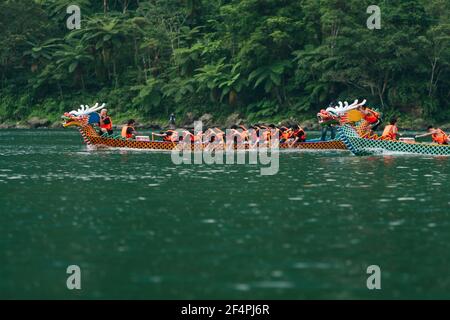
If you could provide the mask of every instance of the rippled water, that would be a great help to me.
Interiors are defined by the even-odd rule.
[[[0,132],[0,298],[143,298],[147,299],[284,298],[450,298],[450,275],[448,269],[450,257],[450,198],[448,185],[450,157],[388,156],[355,157],[346,152],[280,152],[280,172],[273,176],[260,176],[258,165],[173,165],[169,153],[126,151],[101,151],[87,150],[76,131],[12,130]],[[66,267],[72,264],[80,265],[82,272],[82,290],[77,292],[66,289]],[[369,291],[366,287],[366,267],[373,264],[380,265],[382,273],[382,291]]]

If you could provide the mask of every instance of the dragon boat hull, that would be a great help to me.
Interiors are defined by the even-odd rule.
[[[356,155],[370,155],[384,153],[399,153],[438,156],[450,156],[450,146],[448,145],[431,144],[423,143],[410,143],[399,141],[364,138],[359,136],[355,129],[348,125],[338,128],[343,143],[345,144],[349,151]]]
[[[129,139],[114,138],[101,136],[90,126],[87,126],[78,128],[86,144],[91,146],[113,148],[123,148],[149,150],[172,150],[178,147],[178,143],[158,141],[140,141]],[[347,148],[345,144],[340,140],[321,141],[317,140],[313,140],[311,141],[301,142],[293,145],[286,143],[279,143],[279,149],[287,150],[285,149],[293,150],[301,149],[310,150],[346,150]],[[192,144],[191,146],[192,150],[201,150],[206,147],[206,145],[198,144]],[[245,150],[249,148],[248,144],[240,144],[235,145],[235,149],[241,150]]]

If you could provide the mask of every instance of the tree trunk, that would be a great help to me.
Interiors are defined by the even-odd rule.
[[[84,76],[82,70],[80,72],[80,77],[83,91],[85,91],[86,87],[85,89],[85,85]]]
[[[128,6],[129,4],[128,0],[124,0],[123,7],[123,13],[124,15],[127,11]]]
[[[61,85],[61,83],[58,79],[57,85],[58,83],[59,92],[61,100],[64,100],[62,88]]]
[[[378,94],[378,96],[380,100],[382,108],[384,109],[384,101],[383,94],[384,96],[383,90],[379,87],[377,88]]]
[[[429,87],[429,97],[431,98],[433,90],[433,85],[435,73],[437,62],[437,58],[435,58],[431,64],[432,66],[430,82]]]
[[[114,58],[113,63],[113,75],[115,84],[115,88],[117,88],[118,84],[118,78],[116,70],[116,61]]]
[[[103,2],[104,10],[104,11],[105,16],[108,10],[108,0],[104,0]]]

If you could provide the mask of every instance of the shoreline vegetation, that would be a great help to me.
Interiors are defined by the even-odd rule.
[[[225,127],[237,124],[271,123],[275,124],[298,123],[308,130],[319,129],[315,114],[335,100],[348,101],[367,99],[367,105],[380,111],[386,124],[392,116],[399,117],[399,126],[404,129],[424,130],[428,124],[450,128],[450,2],[446,0],[393,0],[380,3],[381,29],[370,30],[367,26],[369,0],[151,0],[104,1],[77,0],[81,13],[81,29],[69,30],[66,23],[72,15],[65,13],[72,0],[2,0],[0,4],[0,72],[0,128],[23,128],[60,127],[60,115],[83,104],[106,103],[115,125],[119,126],[132,117],[143,127],[167,128],[170,113],[175,113],[178,127],[191,126],[194,120],[202,120],[206,125]]]
[[[205,126],[212,127],[229,128],[234,125],[248,125],[256,124],[236,114],[232,114],[226,118],[219,119],[215,119],[213,115],[209,114],[205,114],[196,119],[189,115],[180,121],[176,120],[176,127],[191,129],[194,127],[194,121],[202,121]],[[0,123],[0,130],[5,129],[58,129],[62,128],[62,120],[49,120],[53,118],[46,118],[32,117],[26,120],[14,123],[10,122]],[[320,126],[315,118],[300,119],[292,118],[274,118],[270,119],[265,119],[257,123],[271,124],[275,124],[279,126],[292,126],[298,124],[306,130],[315,131],[320,130]],[[150,129],[161,130],[169,128],[169,123],[167,119],[146,120],[135,117],[136,123],[135,127],[138,129]],[[419,119],[403,118],[399,126],[404,131],[425,131],[430,122],[423,119]],[[116,131],[121,129],[121,128],[131,116],[127,115],[118,115],[116,119],[111,112],[113,120],[113,127]],[[450,123],[437,123],[436,125],[445,130],[450,129]]]

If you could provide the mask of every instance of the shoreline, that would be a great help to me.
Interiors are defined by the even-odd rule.
[[[0,130],[56,130],[65,129],[60,122],[56,123],[52,123],[44,125],[39,125],[23,123],[18,123],[14,124],[8,123],[0,123]],[[163,125],[156,123],[139,123],[135,126],[137,130],[148,129],[160,131],[169,129],[169,125]],[[320,131],[321,127],[319,124],[312,121],[299,121],[298,124],[307,131]],[[406,125],[404,126],[399,126],[402,131],[422,131],[426,130],[426,126],[410,125]],[[210,127],[228,128],[232,126],[223,122],[219,122],[203,126]],[[280,126],[287,126],[296,124],[297,122],[290,120],[285,121],[276,122],[273,124]],[[183,129],[193,129],[193,124],[180,123],[176,128]],[[450,130],[450,123],[445,123],[436,125],[446,132]],[[113,130],[121,130],[122,124],[120,125],[113,125]],[[246,122],[240,122],[245,126],[250,126],[250,124]],[[272,122],[266,122],[262,121],[260,123],[269,124]],[[381,127],[384,127],[382,123]]]
[[[197,117],[189,113],[185,114],[181,114],[176,121],[176,127],[183,129],[194,129],[194,121],[201,121],[205,129],[208,128],[218,127],[223,129],[230,128],[234,125],[243,125],[247,127],[257,123],[266,125],[273,124],[277,126],[283,126],[290,127],[299,125],[304,129],[308,131],[320,131],[321,127],[314,116],[305,114],[296,116],[283,115],[255,120],[251,117],[246,116],[238,113],[233,113],[226,116],[215,115],[207,113]],[[58,117],[52,115],[48,116],[32,116],[21,120],[15,121],[4,119],[0,119],[0,130],[11,129],[63,129],[62,122]],[[168,119],[160,118],[146,119],[138,116],[134,117],[128,114],[118,113],[112,116],[114,130],[120,130],[129,118],[133,118],[137,121],[135,126],[136,130],[149,129],[156,131],[166,130],[172,128],[169,124]],[[412,117],[408,115],[404,115],[399,121],[398,126],[402,131],[425,131],[428,125],[433,124],[445,131],[450,131],[450,122],[436,122],[418,117]],[[384,120],[380,128],[381,129],[388,124],[387,118],[382,120]]]

